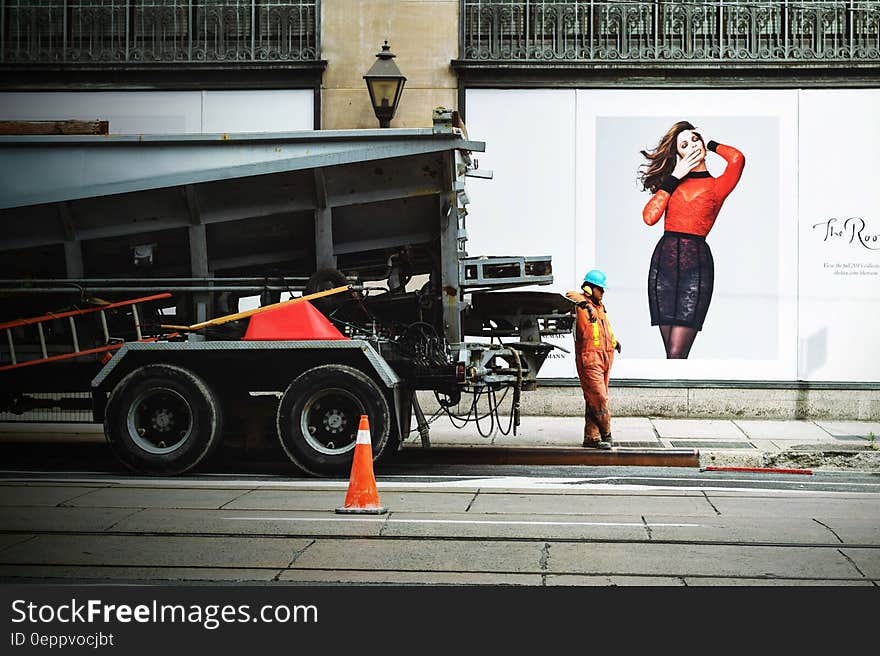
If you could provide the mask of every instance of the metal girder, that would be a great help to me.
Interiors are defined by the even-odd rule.
[[[366,130],[305,131],[299,133],[198,135],[154,135],[66,136],[0,136],[0,179],[5,180],[0,190],[0,209],[106,195],[284,172],[336,166],[392,158],[443,152],[451,149],[484,150],[485,143],[466,140],[458,133],[437,134],[431,129],[378,129]]]

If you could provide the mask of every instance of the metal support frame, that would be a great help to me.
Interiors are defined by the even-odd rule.
[[[332,219],[332,211],[329,206],[325,175],[321,168],[315,168],[314,173],[316,207],[314,211],[315,223],[315,253],[316,269],[329,268],[335,269],[338,265],[334,250]]]
[[[195,278],[208,278],[210,273],[209,269],[206,228],[202,220],[201,212],[196,191],[194,185],[188,184],[183,186],[191,224],[188,228],[190,263],[191,276]],[[208,318],[211,302],[211,296],[203,292],[199,292],[194,295],[192,312],[196,322],[204,321]]]
[[[440,211],[441,290],[445,335],[448,342],[452,345],[461,343],[462,339],[461,321],[462,297],[459,274],[459,231],[461,216],[459,211],[457,194],[453,192],[448,195],[441,195],[439,200],[441,204]],[[453,182],[456,175],[456,160],[453,152],[446,152],[443,157],[444,189],[454,189]]]

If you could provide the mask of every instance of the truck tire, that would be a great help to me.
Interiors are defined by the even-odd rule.
[[[222,432],[222,412],[215,395],[201,378],[189,370],[171,364],[151,364],[137,368],[120,381],[112,391],[107,403],[104,426],[106,438],[113,452],[122,463],[135,472],[148,475],[175,475],[185,473],[198,465],[220,444]]]
[[[309,369],[294,380],[287,388],[278,407],[276,422],[277,433],[282,446],[291,461],[307,473],[318,476],[348,475],[351,468],[360,417],[363,413],[369,417],[373,461],[379,460],[389,441],[391,422],[389,406],[381,389],[369,376],[351,366],[331,364]]]

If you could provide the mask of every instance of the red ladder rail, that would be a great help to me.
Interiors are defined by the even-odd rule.
[[[117,307],[132,306],[137,341],[154,341],[155,338],[142,339],[140,319],[137,310],[137,304],[171,297],[171,293],[163,293],[130,300],[112,303],[98,307],[47,314],[36,317],[21,319],[0,323],[0,330],[5,330],[10,352],[11,364],[0,366],[0,371],[14,369],[79,357],[91,354],[115,350],[121,347],[122,343],[109,344],[95,348],[80,350],[74,317],[100,312],[105,341],[109,342],[110,338],[104,312]],[[48,357],[42,325],[45,322],[68,318],[70,322],[74,351]],[[18,362],[16,356],[12,332],[12,328],[37,324],[41,348],[42,358]]]

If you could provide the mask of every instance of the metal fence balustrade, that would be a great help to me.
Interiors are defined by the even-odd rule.
[[[791,62],[880,61],[880,4],[877,0],[801,1],[676,0],[610,1],[461,0],[460,55],[464,61],[555,62],[639,62],[650,63],[765,62]]]
[[[320,1],[297,0],[0,0],[0,62],[8,64],[122,64],[316,61],[320,55]]]

